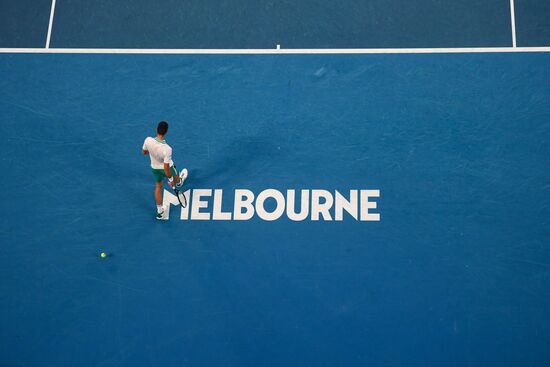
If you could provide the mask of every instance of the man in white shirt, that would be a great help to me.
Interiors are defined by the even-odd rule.
[[[187,169],[183,169],[178,176],[177,171],[172,160],[172,148],[165,142],[164,137],[168,130],[168,123],[162,120],[157,127],[157,133],[156,137],[147,137],[144,142],[142,149],[142,155],[149,154],[151,162],[151,167],[155,182],[155,199],[157,207],[157,213],[156,218],[160,220],[167,219],[163,217],[165,209],[162,204],[162,198],[164,178],[168,178],[168,182],[171,187],[181,187],[188,174]]]

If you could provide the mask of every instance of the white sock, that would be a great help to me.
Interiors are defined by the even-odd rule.
[[[157,213],[159,214],[163,212],[164,210],[163,206],[161,205],[157,205]]]

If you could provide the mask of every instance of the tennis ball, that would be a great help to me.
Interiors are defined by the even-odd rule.
[[[108,255],[104,252],[103,252],[100,254],[101,258],[106,258],[107,256]]]

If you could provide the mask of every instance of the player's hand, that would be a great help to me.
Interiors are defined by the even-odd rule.
[[[170,187],[174,188],[174,181],[172,180],[173,181],[168,181],[168,183],[170,186]]]

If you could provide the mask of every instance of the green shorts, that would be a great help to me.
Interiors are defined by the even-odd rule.
[[[151,168],[155,181],[155,182],[159,182],[163,181],[166,177],[164,169],[157,169]],[[176,176],[177,174],[177,172],[175,166],[172,166],[171,169],[172,177]]]

